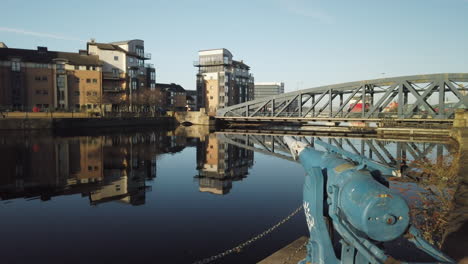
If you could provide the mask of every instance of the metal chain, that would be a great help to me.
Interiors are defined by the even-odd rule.
[[[290,214],[285,218],[279,222],[263,232],[248,240],[242,243],[237,246],[227,250],[223,252],[193,263],[194,264],[205,264],[210,263],[213,261],[224,257],[235,252],[238,253],[245,247],[251,244],[261,238],[270,233],[286,222],[300,211],[301,211],[303,207],[302,205],[299,207]]]
[[[288,255],[288,259],[287,257],[282,264],[288,264],[288,263],[292,258],[293,257],[297,254],[298,254],[301,249],[306,246],[309,241],[309,239],[305,239],[307,240],[299,247],[289,256]]]

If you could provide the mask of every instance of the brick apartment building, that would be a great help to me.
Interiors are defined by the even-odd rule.
[[[117,110],[121,110],[132,105],[138,104],[138,100],[139,94],[143,94],[146,90],[155,88],[156,78],[156,73],[153,64],[145,64],[145,60],[151,59],[151,54],[144,51],[144,40],[132,40],[107,43],[98,43],[93,40],[87,43],[87,51],[89,55],[97,55],[103,63],[103,83],[102,87],[103,93],[103,103],[106,111]]]
[[[98,56],[88,55],[86,51],[81,51],[77,53],[50,51],[45,47],[39,47],[34,50],[9,48],[3,44],[0,48],[0,109],[32,111],[33,109],[42,110],[71,110],[98,109],[101,103],[102,95],[102,76],[101,72],[102,66]]]
[[[169,110],[176,111],[187,111],[187,96],[186,91],[181,85],[173,83],[168,84],[162,83],[156,83],[156,90],[160,91],[165,99],[165,103],[164,103],[163,107]]]

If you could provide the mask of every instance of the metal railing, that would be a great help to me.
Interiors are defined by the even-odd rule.
[[[121,92],[126,91],[120,87],[103,87],[103,91],[106,92]]]
[[[126,74],[122,72],[123,73],[106,72],[102,72],[103,79],[124,79],[126,78]]]
[[[193,64],[196,67],[213,66],[218,66],[225,65],[229,64],[221,60],[219,60],[214,61],[202,61],[204,62],[198,61],[194,61]]]
[[[44,118],[42,119],[51,118],[126,118],[137,118],[158,117],[167,116],[166,112],[153,109],[142,109],[138,111],[107,111],[103,108],[98,107],[89,109],[85,108],[56,109],[52,108],[45,108],[41,109],[34,107],[28,107],[8,108],[0,106],[0,119],[6,118],[19,119],[25,119]]]
[[[42,119],[65,118],[148,118],[168,116],[162,114],[158,112],[99,112],[84,112],[80,111],[60,112],[18,112],[0,112],[0,119]]]

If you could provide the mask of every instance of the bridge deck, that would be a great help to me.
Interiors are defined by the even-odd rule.
[[[425,119],[411,118],[398,118],[392,119],[378,118],[374,118],[356,117],[352,118],[330,117],[242,117],[220,116],[216,116],[216,119],[225,121],[242,122],[303,122],[353,122],[376,123],[392,122],[403,123],[420,123],[453,124],[453,119],[447,119],[429,118]]]

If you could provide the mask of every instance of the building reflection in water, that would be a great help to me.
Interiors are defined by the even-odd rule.
[[[0,137],[0,153],[1,157],[0,170],[4,173],[0,177],[0,200],[7,200],[21,198],[39,199],[46,201],[56,196],[79,194],[88,197],[92,205],[113,201],[134,205],[140,205],[145,203],[145,193],[151,189],[145,184],[156,177],[157,171],[157,158],[159,154],[180,151],[185,147],[186,142],[175,136],[166,136],[164,132],[150,132],[127,135],[114,135],[59,138],[43,137],[39,138],[7,136]]]
[[[241,180],[248,176],[248,169],[253,166],[254,155],[253,151],[238,147],[224,142],[215,134],[210,134],[201,139],[197,144],[197,166],[198,174],[197,178],[199,183],[199,190],[202,192],[206,192],[221,195],[228,194],[232,187],[232,182]]]

